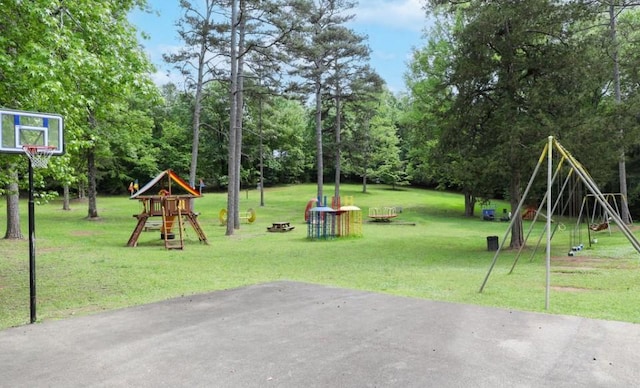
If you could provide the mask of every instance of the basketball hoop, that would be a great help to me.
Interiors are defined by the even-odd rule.
[[[51,157],[53,153],[56,148],[55,146],[46,146],[28,145],[24,145],[23,148],[24,153],[29,157],[31,164],[33,168],[46,168]]]

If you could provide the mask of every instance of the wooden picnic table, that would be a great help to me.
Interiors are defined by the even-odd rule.
[[[290,222],[274,222],[271,227],[267,227],[268,232],[286,232],[294,229],[295,227],[290,225]]]

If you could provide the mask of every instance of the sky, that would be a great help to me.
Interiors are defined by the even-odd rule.
[[[423,46],[423,31],[426,25],[426,15],[422,7],[423,0],[360,0],[358,5],[352,12],[356,18],[347,25],[356,32],[368,37],[366,41],[371,50],[370,64],[386,82],[389,89],[396,94],[405,91],[404,76],[413,48]],[[130,21],[142,32],[149,35],[150,39],[140,41],[158,70],[152,77],[157,84],[171,82],[182,84],[182,78],[171,66],[163,62],[162,55],[177,50],[181,43],[178,37],[175,25],[181,14],[178,0],[147,0],[154,13],[135,12],[130,15]]]

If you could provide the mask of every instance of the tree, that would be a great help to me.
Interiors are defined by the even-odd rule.
[[[334,146],[334,168],[335,172],[334,187],[334,196],[337,200],[340,196],[341,160],[341,152],[342,144],[341,139],[344,101],[357,98],[358,93],[364,94],[362,90],[368,81],[375,83],[374,87],[382,82],[365,63],[369,58],[370,49],[363,43],[366,38],[343,26],[333,26],[326,32],[332,36],[327,36],[329,50],[326,57],[328,74],[325,93],[332,101],[335,109],[334,132],[335,141]]]
[[[213,188],[217,188],[226,187],[228,168],[227,169],[228,150],[229,118],[229,90],[228,83],[223,81],[216,81],[207,85],[207,103],[203,108],[201,120],[202,129],[201,134],[202,138],[201,147],[199,154],[200,177],[204,179]]]
[[[231,27],[230,54],[231,66],[229,99],[230,97],[230,106],[228,160],[228,184],[227,207],[227,214],[226,235],[232,235],[239,220],[236,211],[239,201],[239,182],[240,178],[237,173],[236,164],[241,162],[237,158],[239,154],[235,151],[238,146],[237,141],[237,116],[240,110],[238,106],[237,94],[238,92],[238,66],[237,27],[239,19],[238,12],[238,5],[236,0],[231,0]]]
[[[231,18],[231,44],[230,51],[231,70],[230,77],[231,81],[230,94],[231,101],[229,143],[229,161],[227,215],[227,235],[233,234],[233,230],[240,228],[239,209],[240,178],[243,134],[242,130],[244,99],[243,95],[245,75],[244,71],[246,60],[250,53],[255,51],[266,53],[272,48],[282,43],[287,35],[297,27],[298,23],[296,15],[297,9],[305,1],[283,1],[277,0],[261,1],[240,0],[238,4],[233,0]]]
[[[4,238],[7,239],[23,239],[24,237],[21,231],[19,212],[19,197],[17,180],[18,182],[17,170],[13,169],[9,170],[13,172],[13,176],[10,182],[8,183],[6,192],[7,216],[6,232]]]
[[[483,93],[476,93],[474,80],[468,83],[463,77],[461,83],[454,83],[450,78],[456,44],[452,35],[456,31],[459,20],[444,19],[435,25],[426,46],[415,53],[407,79],[412,92],[410,108],[404,119],[409,121],[409,138],[412,148],[410,154],[410,170],[424,182],[435,181],[442,188],[456,189],[463,193],[465,204],[465,216],[473,217],[477,200],[490,199],[502,185],[495,171],[500,169],[495,164],[495,156],[486,151],[493,149],[494,138],[486,133],[491,131],[486,126],[494,105]]]
[[[43,1],[11,2],[0,6],[0,27],[3,32],[0,41],[0,106],[29,111],[39,111],[54,112],[63,114],[73,109],[68,109],[69,94],[61,80],[65,74],[64,63],[65,58],[60,52],[64,27],[56,16],[59,11],[51,8],[49,2]],[[0,181],[8,183],[0,188],[0,192],[7,192],[7,236],[11,238],[20,237],[20,218],[18,210],[18,190],[26,185],[21,185],[19,180],[26,172],[27,163],[19,163],[20,157],[15,155],[0,155]],[[52,162],[47,170],[34,170],[34,188],[41,189],[44,174],[63,175],[69,171],[63,167],[68,157],[62,157],[63,163]]]
[[[370,168],[370,161],[374,146],[378,144],[377,140],[373,138],[371,130],[371,121],[377,111],[378,101],[366,101],[362,103],[354,105],[349,113],[353,116],[351,130],[346,133],[345,145],[347,145],[344,150],[346,155],[344,165],[343,165],[345,174],[354,175],[361,178],[362,184],[362,192],[366,194]]]
[[[315,101],[315,130],[316,152],[317,186],[317,198],[323,198],[324,167],[323,146],[323,120],[322,116],[323,106],[322,95],[328,83],[329,70],[334,57],[333,40],[337,38],[336,32],[345,30],[340,27],[355,16],[346,14],[356,4],[346,0],[313,0],[308,2],[309,7],[298,9],[301,18],[305,23],[302,29],[291,34],[288,43],[288,51],[293,59],[291,75],[299,77],[305,81],[304,91],[311,85]]]
[[[621,101],[616,101],[607,111],[613,113],[609,116],[615,125],[612,130],[624,129],[620,146],[625,152],[625,169],[629,184],[628,195],[630,210],[634,215],[639,213],[639,199],[638,193],[640,189],[638,182],[638,159],[640,146],[638,144],[638,134],[640,127],[637,114],[640,103],[640,67],[639,56],[635,43],[639,39],[640,13],[636,7],[626,9],[618,8],[616,23],[617,35],[617,47],[619,64]],[[607,55],[607,60],[613,55]],[[636,4],[626,3],[630,6]]]
[[[126,104],[132,94],[146,95],[150,98],[154,98],[156,90],[149,77],[152,67],[146,56],[139,47],[134,29],[127,20],[127,12],[136,6],[143,6],[145,1],[121,0],[109,0],[90,4],[80,2],[66,3],[59,9],[60,18],[65,26],[60,39],[65,49],[60,51],[64,73],[60,82],[67,88],[67,95],[72,108],[67,114],[73,121],[84,124],[77,127],[77,132],[68,133],[67,139],[83,154],[87,162],[88,190],[88,219],[98,218],[96,198],[97,194],[98,166],[100,156],[109,153],[108,140],[118,136],[117,131],[121,128],[111,125],[112,115],[122,104]]]
[[[438,174],[437,169],[439,165],[446,165],[435,153],[442,133],[442,128],[446,126],[448,121],[454,117],[450,114],[456,87],[450,84],[448,79],[452,66],[454,44],[452,35],[455,25],[444,15],[443,20],[438,19],[428,33],[428,39],[425,46],[414,51],[405,76],[406,83],[410,93],[401,100],[403,107],[400,121],[405,130],[405,139],[409,145],[407,168],[416,183],[424,185],[432,185],[440,183],[441,187],[454,186],[449,180],[449,174]]]
[[[257,128],[254,132],[257,132],[259,146],[257,151],[258,155],[259,170],[258,172],[260,196],[260,206],[264,206],[265,166],[265,152],[264,135],[265,120],[263,119],[265,107],[265,103],[269,104],[269,99],[279,94],[279,89],[282,84],[281,79],[282,75],[280,71],[281,67],[281,56],[273,52],[275,50],[261,50],[250,53],[249,66],[253,75],[246,77],[250,84],[248,88],[249,100],[254,112],[257,112],[257,117],[255,121]],[[255,152],[250,154],[255,156]]]
[[[616,1],[611,0],[602,2],[608,9],[610,41],[608,47],[612,65],[612,73],[613,89],[615,103],[619,105],[623,102],[623,97],[621,83],[620,52],[620,44],[618,36],[618,20],[620,13],[637,6],[640,5],[640,2],[634,1]],[[620,140],[618,167],[619,185],[619,190],[622,195],[621,212],[621,219],[628,223],[632,223],[627,200],[628,196],[627,180],[626,157],[626,148],[630,145],[625,140],[625,127],[620,125],[622,120],[617,120],[617,134]]]
[[[560,135],[559,127],[573,114],[579,117],[583,98],[588,95],[584,89],[587,84],[579,78],[585,63],[584,47],[580,46],[575,30],[569,27],[582,25],[591,15],[587,4],[536,0],[518,4],[507,1],[488,2],[470,1],[454,9],[462,14],[460,28],[454,32],[455,46],[448,84],[455,88],[454,115],[458,122],[446,127],[443,136],[452,139],[473,137],[477,142],[463,141],[454,143],[465,146],[475,145],[470,155],[482,158],[489,174],[508,182],[507,194],[513,211],[520,201],[523,179],[534,161],[543,141],[549,135]],[[511,235],[511,246],[518,249],[524,241],[520,216],[515,218]]]
[[[220,72],[217,68],[221,49],[225,40],[218,35],[228,28],[228,26],[214,23],[213,20],[215,13],[217,2],[212,0],[206,0],[203,8],[197,7],[191,1],[180,0],[180,5],[184,13],[178,23],[178,35],[186,45],[177,53],[164,55],[165,61],[176,64],[187,80],[187,86],[190,90],[194,90],[194,98],[192,118],[192,135],[191,162],[189,172],[189,182],[192,187],[196,186],[196,181],[200,140],[201,118],[202,103],[204,98],[205,85],[219,76]]]
[[[56,47],[56,43],[59,37],[59,26],[56,19],[46,12],[46,4],[40,0],[32,2],[15,2],[3,3],[0,9],[0,27],[2,34],[0,41],[0,106],[23,110],[38,111],[57,111],[56,102],[65,90],[56,82],[55,73],[59,58],[50,55],[52,47]],[[21,157],[16,155],[0,155],[0,194],[6,195],[7,219],[5,238],[12,239],[21,239],[19,203],[20,176],[26,174],[26,163],[20,163]],[[41,183],[41,173],[37,171],[34,177],[37,183]]]
[[[162,171],[170,168],[181,173],[189,173],[191,165],[191,132],[183,130],[191,126],[192,119],[193,95],[188,92],[179,91],[175,85],[171,83],[161,86],[162,104],[155,105],[154,114],[154,128],[152,132],[153,146],[162,157],[158,159],[158,170]]]
[[[266,184],[295,183],[301,182],[305,173],[311,166],[310,157],[304,153],[304,133],[307,123],[307,112],[298,101],[286,99],[282,97],[275,96],[265,101],[263,109],[263,128],[261,134],[256,129],[257,123],[254,115],[250,116],[247,124],[246,153],[251,156],[256,154],[254,150],[258,147],[258,155],[261,141],[264,154],[264,179]],[[250,113],[259,107],[250,106]]]
[[[380,102],[376,113],[371,120],[369,125],[374,145],[371,150],[371,154],[368,158],[370,165],[370,177],[378,182],[391,185],[394,190],[399,186],[405,186],[410,184],[411,176],[407,173],[406,162],[402,157],[401,146],[401,139],[399,135],[398,121],[398,117],[400,113],[396,104],[397,98],[387,91],[380,95]]]
[[[367,178],[393,186],[400,185],[405,185],[409,183],[409,176],[406,170],[406,164],[402,157],[400,147],[400,138],[398,133],[397,120],[400,113],[397,109],[396,98],[387,90],[375,95],[377,100],[361,100],[357,103],[353,102],[347,106],[353,113],[354,118],[350,120],[350,128],[345,137],[344,147],[345,151],[345,173],[352,174],[361,177],[363,184],[363,192],[366,192]]]
[[[108,151],[97,154],[101,169],[97,186],[98,190],[103,193],[114,194],[120,194],[127,188],[126,184],[139,178],[154,177],[158,172],[158,159],[163,157],[154,146],[153,135],[151,129],[153,125],[153,106],[159,102],[155,99],[131,96],[129,100],[113,106],[108,119],[108,126],[119,128],[107,139],[108,145]]]

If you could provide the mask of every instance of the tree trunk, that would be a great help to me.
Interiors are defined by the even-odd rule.
[[[259,181],[260,197],[260,207],[265,207],[264,196],[264,155],[263,132],[263,124],[262,120],[263,110],[263,98],[262,94],[260,94],[258,118],[259,134],[259,153],[260,151],[259,160],[259,169],[260,177]]]
[[[317,178],[317,196],[319,201],[322,201],[323,193],[323,153],[322,130],[322,116],[321,85],[319,77],[316,81],[315,89],[316,107],[315,117],[316,135],[316,156]]]
[[[65,183],[63,187],[63,210],[70,210],[70,195],[69,184]]]
[[[617,18],[615,10],[615,6],[612,2],[609,9],[610,19],[610,30],[612,50],[613,71],[615,98],[616,103],[620,104],[622,99],[621,94],[618,46],[617,43]],[[627,196],[626,159],[624,145],[624,129],[619,127],[618,135],[621,141],[621,148],[619,154],[619,187],[622,199],[621,202],[620,216],[623,221],[628,224],[631,224],[631,218],[628,206]]]
[[[621,151],[619,163],[619,175],[620,185],[621,201],[620,218],[628,225],[632,224],[632,220],[628,206],[627,196],[628,194],[627,188],[626,169],[626,158],[624,148]]]
[[[10,167],[11,180],[7,187],[6,199],[7,211],[7,219],[6,232],[4,238],[7,239],[23,239],[24,237],[21,232],[19,206],[19,194],[18,179],[19,179],[17,171],[14,166]]]
[[[239,205],[240,201],[241,177],[242,146],[243,130],[243,93],[244,79],[243,75],[244,63],[244,58],[243,54],[245,47],[245,35],[246,19],[245,0],[240,0],[240,19],[238,25],[238,34],[239,38],[238,45],[237,73],[236,110],[236,119],[235,164],[236,184],[234,194],[236,198],[234,202],[234,229],[240,229],[240,210]]]
[[[524,237],[522,219],[521,215],[515,213],[521,200],[521,194],[520,190],[521,186],[521,175],[519,171],[517,171],[512,174],[513,175],[510,181],[510,186],[509,190],[510,196],[510,204],[512,211],[513,222],[512,226],[510,247],[513,249],[519,249],[524,242]]]
[[[81,199],[85,199],[86,197],[86,186],[84,182],[79,182],[78,185],[78,198]]]
[[[366,117],[364,126],[365,130],[365,136],[363,160],[363,188],[362,192],[367,194],[368,165],[369,161],[370,147],[370,124],[369,126],[370,121],[369,117]]]
[[[88,175],[88,219],[94,219],[99,217],[97,209],[97,170],[95,162],[95,149],[92,148],[87,151]]]
[[[197,175],[197,168],[199,149],[200,118],[201,110],[202,98],[203,80],[205,56],[207,51],[205,43],[201,43],[198,64],[198,69],[194,106],[193,110],[192,141],[192,150],[190,170],[189,179],[189,183],[192,188],[195,188]],[[194,204],[192,200],[190,204]]]
[[[230,86],[230,109],[228,157],[228,177],[227,200],[227,211],[226,236],[234,235],[236,201],[239,197],[235,195],[237,190],[236,163],[236,123],[237,108],[236,104],[237,82],[237,24],[237,0],[232,0],[231,5],[231,32],[230,53],[231,63]]]
[[[476,200],[474,195],[470,192],[465,191],[464,193],[465,209],[465,217],[474,217]]]

